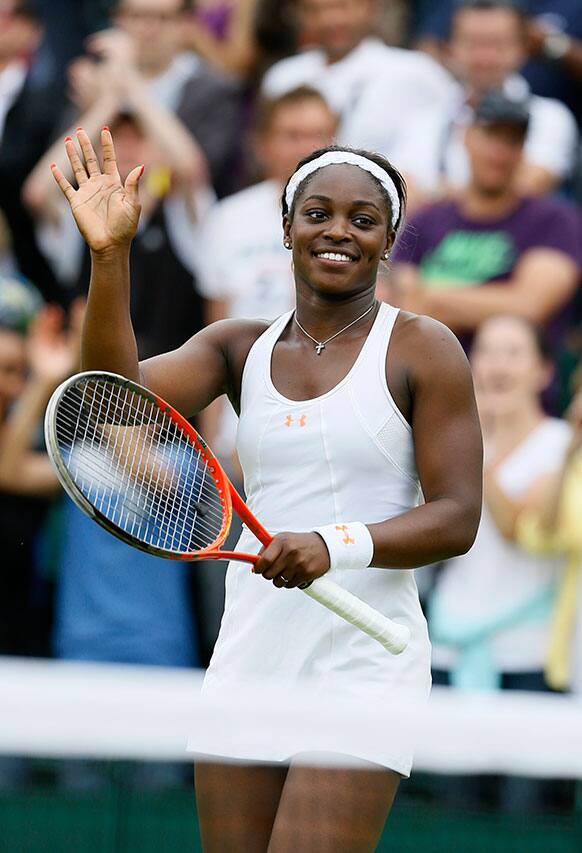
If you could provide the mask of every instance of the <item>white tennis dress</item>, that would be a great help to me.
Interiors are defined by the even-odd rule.
[[[394,517],[417,505],[421,499],[410,428],[392,400],[386,381],[386,353],[398,310],[382,303],[372,328],[352,369],[332,390],[316,398],[302,402],[287,400],[273,385],[270,367],[273,348],[292,316],[292,311],[281,316],[263,333],[250,350],[243,372],[237,446],[243,470],[248,506],[270,532],[309,531],[315,526],[348,521],[377,522]],[[281,590],[252,573],[248,564],[230,562],[226,579],[226,604],[219,635],[205,681],[205,693],[223,689],[234,697],[237,684],[272,679],[292,687],[298,680],[309,679],[316,690],[357,698],[363,705],[388,706],[396,699],[425,701],[430,688],[430,648],[426,624],[419,603],[414,575],[411,570],[369,569],[330,572],[328,576],[388,616],[410,627],[412,639],[408,648],[399,656],[390,655],[382,646],[297,590]],[[412,748],[387,729],[385,742],[374,744],[373,750],[358,740],[356,719],[352,735],[345,733],[333,749],[337,752],[369,760],[409,775],[412,757]],[[233,757],[277,761],[289,758],[289,748],[274,743],[258,748],[238,744]],[[245,528],[235,548],[256,553],[261,547],[253,535]],[[296,752],[315,748],[298,736]],[[320,358],[333,358],[331,351]],[[200,751],[216,751],[202,746]]]

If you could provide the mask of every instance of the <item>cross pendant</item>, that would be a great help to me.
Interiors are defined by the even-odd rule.
[[[318,355],[320,355],[322,350],[325,348],[325,343],[317,343],[316,347],[315,347],[317,356]]]

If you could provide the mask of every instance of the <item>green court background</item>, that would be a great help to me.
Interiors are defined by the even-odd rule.
[[[200,850],[193,795],[188,789],[179,789],[158,793],[135,792],[114,785],[99,793],[72,793],[60,791],[50,786],[0,794],[0,852],[5,853],[171,853]],[[403,795],[396,804],[378,851],[405,853],[582,853],[582,813],[530,816],[515,816],[447,808]]]

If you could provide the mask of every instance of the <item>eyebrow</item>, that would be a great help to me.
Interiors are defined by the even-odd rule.
[[[369,200],[354,200],[352,203],[353,206],[367,206],[372,207],[380,213],[382,213],[381,209],[373,202]],[[313,194],[304,199],[304,204],[311,200],[318,200],[329,203],[333,201],[331,198],[324,195]]]

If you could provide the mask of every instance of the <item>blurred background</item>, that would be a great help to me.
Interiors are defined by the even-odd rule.
[[[204,668],[209,661],[223,609],[223,564],[174,565],[132,550],[91,523],[63,496],[43,448],[42,417],[51,392],[78,367],[78,345],[89,275],[89,256],[48,169],[53,161],[66,171],[62,139],[81,124],[95,141],[103,124],[112,128],[122,176],[145,162],[140,229],[132,247],[132,312],[141,358],[175,348],[206,324],[225,317],[275,318],[294,304],[290,262],[282,243],[280,195],[299,158],[334,141],[381,152],[406,175],[409,198],[407,220],[378,282],[378,298],[443,321],[458,335],[471,360],[486,450],[484,513],[476,543],[466,556],[416,572],[434,647],[434,683],[451,691],[480,691],[484,702],[498,691],[577,697],[582,693],[582,310],[579,287],[582,256],[582,2],[575,0],[195,0],[0,0],[0,577],[0,655],[7,660],[26,658],[163,668]],[[25,755],[2,744],[0,759],[0,851],[112,851],[198,849],[190,767],[182,762],[56,757],[52,748]],[[580,781],[549,763],[545,770],[461,774],[419,772],[402,786],[380,850],[422,851],[577,851],[582,849],[582,789]],[[200,415],[200,427],[236,481],[241,478],[234,448],[236,416],[221,399]],[[560,724],[548,711],[547,728]]]

